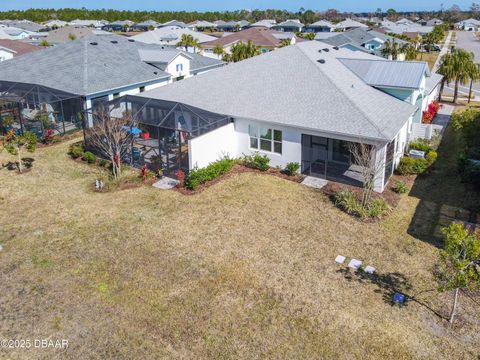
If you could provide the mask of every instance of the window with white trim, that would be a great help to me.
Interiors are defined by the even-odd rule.
[[[178,72],[183,71],[183,64],[176,64],[176,71]]]
[[[251,149],[264,151],[282,154],[282,131],[270,128],[266,128],[260,127],[253,125],[249,125],[250,147]]]

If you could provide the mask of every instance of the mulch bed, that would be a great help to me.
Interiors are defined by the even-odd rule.
[[[79,130],[72,133],[69,133],[65,135],[61,136],[58,137],[59,141],[53,141],[48,143],[40,142],[37,143],[37,148],[44,148],[56,145],[74,139],[83,137],[83,132]]]
[[[284,173],[280,170],[272,168],[266,171],[261,171],[257,169],[253,169],[242,165],[237,164],[228,172],[216,178],[201,185],[194,190],[190,190],[184,187],[178,187],[173,189],[185,195],[193,195],[199,193],[212,186],[220,182],[225,180],[238,174],[247,173],[255,173],[259,174],[275,176],[286,180],[301,183],[305,176],[301,175],[290,176]]]

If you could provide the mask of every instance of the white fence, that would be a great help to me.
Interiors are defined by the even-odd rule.
[[[425,139],[430,140],[433,136],[438,135],[440,135],[443,131],[444,127],[441,125],[431,124],[413,123],[412,126],[412,130],[410,136],[410,140],[421,139]]]

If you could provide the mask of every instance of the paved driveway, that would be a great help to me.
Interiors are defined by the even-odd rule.
[[[456,31],[457,36],[457,40],[456,47],[462,48],[475,54],[475,61],[480,64],[480,40],[475,37],[473,32],[463,31]],[[480,82],[473,83],[472,91],[474,91],[477,98],[480,97]],[[460,85],[459,92],[468,95],[469,83],[465,86]],[[447,91],[453,93],[453,83],[450,87],[446,86]]]

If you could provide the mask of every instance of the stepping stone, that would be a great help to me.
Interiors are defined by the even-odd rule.
[[[156,188],[166,190],[174,188],[177,185],[178,181],[174,179],[167,177],[163,177],[163,178],[153,184],[152,186]]]
[[[365,273],[373,275],[375,273],[376,269],[373,267],[369,265],[370,266],[368,266],[364,269]]]
[[[352,259],[349,263],[348,266],[349,268],[353,268],[353,269],[357,270],[361,267],[362,263],[362,261],[356,259]]]
[[[338,255],[335,260],[335,262],[339,264],[343,264],[346,258],[345,256],[339,255]]]
[[[310,176],[306,176],[304,180],[303,180],[301,184],[305,186],[317,189],[320,189],[327,185],[328,181],[324,179],[319,178]]]

